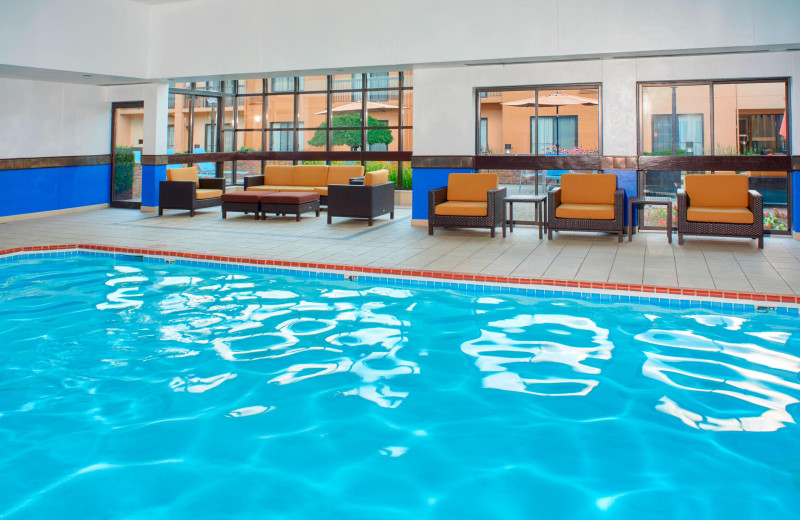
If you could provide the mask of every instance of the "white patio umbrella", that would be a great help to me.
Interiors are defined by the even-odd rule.
[[[597,101],[592,99],[574,95],[561,93],[556,90],[556,94],[540,95],[538,99],[538,105],[541,107],[556,107],[556,118],[558,118],[558,111],[560,106],[575,105],[598,105]],[[501,103],[502,105],[518,107],[532,107],[536,106],[536,97],[532,97],[519,100]],[[558,125],[556,122],[556,153],[558,153]]]
[[[363,105],[361,101],[357,101],[335,107],[331,109],[331,113],[360,113]],[[368,112],[384,112],[394,110],[398,110],[398,106],[370,101],[367,101],[366,106]],[[322,115],[327,113],[327,111],[321,111],[314,114],[316,115]]]

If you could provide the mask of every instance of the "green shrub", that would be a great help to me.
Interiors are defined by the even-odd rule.
[[[124,193],[131,189],[133,185],[133,178],[135,163],[134,150],[130,147],[116,147],[115,154],[114,185],[114,193]]]

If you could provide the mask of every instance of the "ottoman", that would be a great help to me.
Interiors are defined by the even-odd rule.
[[[255,214],[255,220],[259,219],[260,208],[259,204],[261,197],[275,192],[247,191],[234,192],[224,193],[221,198],[222,202],[221,208],[222,212],[222,218],[225,219],[228,211],[245,212],[245,213],[252,212]]]
[[[276,215],[295,214],[296,219],[299,223],[301,213],[311,211],[315,211],[318,218],[320,214],[320,197],[318,193],[308,192],[276,192],[263,194],[260,198],[261,218],[266,220],[266,213],[275,213]]]

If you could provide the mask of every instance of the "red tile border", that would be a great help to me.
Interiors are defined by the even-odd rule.
[[[404,276],[474,282],[522,285],[536,285],[558,287],[563,287],[677,295],[760,302],[772,302],[800,304],[800,296],[788,295],[695,289],[641,285],[533,278],[508,277],[437,271],[409,270],[394,268],[380,268],[361,266],[238,257],[220,256],[163,250],[139,249],[93,244],[60,244],[48,246],[26,246],[0,250],[0,256],[23,252],[36,252],[78,249],[144,255],[185,258],[226,263],[233,263],[321,270],[354,272],[390,276]]]

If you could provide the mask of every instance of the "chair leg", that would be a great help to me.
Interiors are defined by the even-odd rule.
[[[298,212],[296,214],[296,222],[300,222],[301,217],[300,214],[299,209]]]
[[[190,217],[193,217],[195,215],[195,211],[194,209],[190,209]]]
[[[226,219],[226,210],[223,209],[222,212],[222,219]]]
[[[327,216],[327,223],[330,224],[332,223],[332,217],[330,213],[328,213]]]
[[[683,245],[683,235],[680,233],[678,233],[678,245]]]
[[[490,230],[490,237],[493,238],[495,237],[495,227],[491,227]]]
[[[373,226],[373,217],[368,217],[368,226]]]
[[[550,228],[548,228],[548,240],[552,240],[553,236],[552,229]]]
[[[762,237],[758,237],[758,247],[759,249],[763,249],[763,235]]]
[[[390,212],[390,219],[394,219],[394,212],[392,212],[394,211]]]
[[[618,235],[618,242],[622,242],[623,235],[624,234],[620,233]]]
[[[160,206],[159,209],[159,216],[163,216],[163,210]]]
[[[433,230],[433,226],[429,224],[428,229],[429,234],[431,237],[434,233]]]

